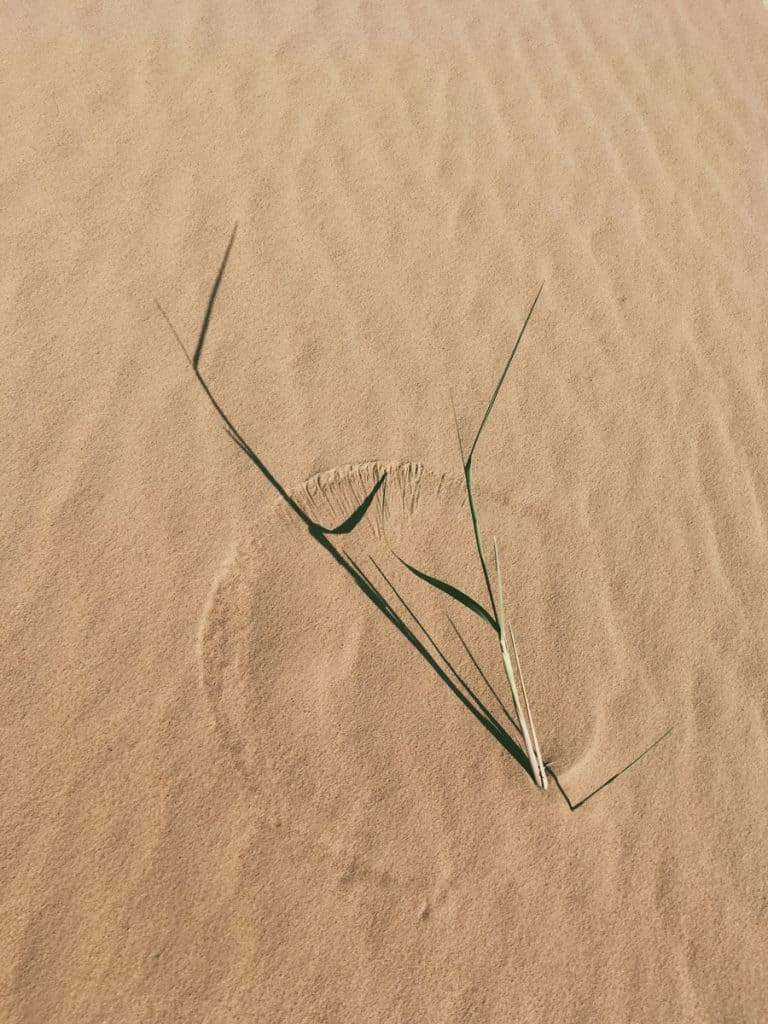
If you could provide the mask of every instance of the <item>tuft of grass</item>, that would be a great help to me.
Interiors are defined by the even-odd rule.
[[[548,789],[547,766],[542,756],[529,699],[523,678],[519,654],[513,631],[506,617],[501,565],[497,542],[493,537],[496,590],[494,594],[488,562],[485,552],[473,487],[473,459],[477,446],[541,294],[542,283],[529,309],[511,352],[492,394],[467,456],[464,453],[455,407],[453,411],[477,555],[480,563],[487,593],[489,608],[455,586],[431,575],[405,561],[388,545],[399,562],[418,578],[444,593],[479,617],[496,634],[503,668],[509,687],[519,730],[522,737],[532,779],[540,789]],[[595,793],[607,786],[640,760],[669,734],[670,728],[639,755],[599,787]],[[563,790],[555,774],[549,770],[572,809],[589,799],[594,792],[574,806]],[[386,482],[383,493],[386,497]]]
[[[535,297],[500,377],[494,389],[466,458],[464,452],[454,406],[454,415],[476,548],[486,588],[490,608],[485,607],[469,595],[449,583],[432,576],[412,565],[393,552],[398,561],[417,577],[450,597],[475,614],[495,632],[498,641],[503,668],[510,690],[513,704],[529,763],[530,773],[536,785],[543,789],[548,789],[547,773],[541,754],[529,702],[523,680],[518,652],[513,633],[505,616],[501,566],[496,537],[493,538],[496,584],[496,595],[491,584],[491,575],[485,553],[474,494],[472,470],[475,451],[542,291],[543,283]],[[512,645],[512,655],[507,640],[508,634]]]
[[[438,649],[438,653],[466,692],[457,687],[426,648],[349,556],[344,558],[329,538],[351,533],[366,513],[378,492],[382,488],[382,519],[386,500],[386,471],[355,511],[341,525],[326,527],[312,520],[294,499],[239,432],[213,394],[199,366],[215,302],[238,229],[235,224],[208,300],[203,321],[194,352],[190,355],[162,305],[155,299],[157,307],[170,329],[210,404],[230,437],[334,561],[348,572],[363,592],[405,636],[463,704],[523,766],[524,756],[517,746],[506,742],[506,734]],[[505,618],[501,568],[497,542],[493,539],[498,604],[491,585],[491,577],[484,551],[472,484],[472,460],[478,443],[541,293],[542,284],[534,300],[488,405],[467,457],[465,459],[454,406],[454,415],[476,545],[490,604],[490,611],[461,590],[414,567],[392,552],[398,560],[415,575],[470,610],[493,629],[498,639],[503,664],[525,745],[532,777],[540,788],[547,789],[547,768],[570,810],[574,811],[612,783],[655,748],[672,731],[671,727],[621,769],[576,803],[571,801],[553,769],[543,761],[526,690],[514,635]],[[483,675],[472,654],[449,618],[471,660]],[[406,609],[419,627],[427,632],[406,604]],[[393,585],[374,562],[378,570],[394,591]],[[512,646],[511,655],[507,640],[507,632]],[[495,698],[497,693],[485,679]]]

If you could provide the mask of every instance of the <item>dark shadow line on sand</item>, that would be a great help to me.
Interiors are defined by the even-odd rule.
[[[632,760],[580,800],[572,802],[555,773],[549,764],[545,764],[546,769],[553,779],[571,811],[578,809],[621,776],[665,739],[673,730],[674,726],[670,726],[667,730]]]

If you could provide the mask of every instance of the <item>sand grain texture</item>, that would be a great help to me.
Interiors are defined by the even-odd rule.
[[[767,919],[768,439],[768,197],[768,12],[759,0],[716,3],[386,2],[373,3],[9,6],[0,14],[3,151],[2,655],[0,1020],[15,1024],[190,1022],[656,1022],[757,1024],[768,1018]],[[231,226],[240,225],[200,364],[218,400],[288,493],[327,526],[343,518],[385,467],[391,475],[389,535],[404,556],[480,596],[448,396],[455,395],[462,434],[469,438],[540,280],[546,288],[475,462],[483,527],[500,538],[513,619],[545,755],[576,802],[672,724],[674,733],[628,773],[573,813],[555,789],[544,795],[413,645],[294,516],[221,428],[154,301],[158,299],[191,352]],[[410,621],[370,559],[376,559],[468,686],[504,721],[487,683],[504,693],[491,637],[466,613],[454,618],[476,666],[447,620],[450,605],[399,568],[382,540],[378,499],[354,534],[338,543]]]

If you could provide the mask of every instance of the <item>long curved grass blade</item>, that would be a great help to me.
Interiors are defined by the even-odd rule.
[[[314,524],[317,532],[327,535],[340,535],[349,533],[354,529],[364,516],[386,479],[387,475],[386,470],[376,483],[371,491],[364,500],[358,507],[343,523],[336,527],[332,528],[326,528],[318,524]]]
[[[499,380],[494,390],[472,445],[464,467],[469,467],[477,444],[490,415],[513,359],[516,353],[543,288],[542,283],[531,306],[509,357]]]
[[[464,469],[465,484],[476,543],[478,553],[483,573],[491,608],[491,616],[495,620],[492,624],[497,631],[499,618],[485,558],[472,486],[471,463],[465,461],[464,452],[456,409],[452,394],[450,394],[451,403],[459,451]]]
[[[377,571],[437,654],[444,665],[453,676],[457,684],[469,697],[488,721],[496,724],[499,728],[503,728],[491,712],[460,674],[403,596],[374,558],[370,556],[371,561]],[[347,557],[356,569],[367,579],[362,571],[351,558],[348,554]]]
[[[496,632],[497,628],[494,619],[482,605],[466,593],[446,582],[425,573],[408,563],[393,551],[394,555],[402,565],[419,578],[439,590],[443,592],[474,613],[490,626]]]
[[[478,556],[480,561],[487,592],[495,624],[494,628],[499,632],[503,627],[503,616],[500,616],[497,608],[483,547],[482,537],[475,502],[473,490],[471,461],[467,461],[464,472],[466,489]]]
[[[193,369],[197,371],[210,320],[219,288],[224,274],[237,231],[237,221],[233,228],[227,247],[211,292],[192,361]]]
[[[386,527],[387,509],[387,488],[385,484],[382,497],[382,532],[386,544],[394,556],[403,566],[420,579],[446,594],[471,611],[498,632],[496,621],[480,603],[459,589],[444,581],[423,572],[400,557],[395,551],[387,535]]]

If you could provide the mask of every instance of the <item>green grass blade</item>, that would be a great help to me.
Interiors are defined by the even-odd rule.
[[[465,481],[476,546],[491,607],[494,620],[494,627],[498,633],[503,627],[503,621],[498,612],[483,547],[482,538],[475,504],[472,481],[472,470],[471,463],[469,460],[465,466]]]
[[[529,310],[514,346],[499,380],[495,388],[472,445],[464,467],[469,468],[477,444],[490,415],[513,359],[516,353],[543,288],[543,282]]]
[[[317,532],[327,535],[340,535],[349,533],[358,525],[370,506],[379,490],[385,482],[387,475],[386,470],[376,483],[371,491],[357,509],[339,526],[332,528],[326,528],[316,523],[316,528]]]
[[[387,535],[386,527],[387,505],[387,488],[385,484],[382,499],[382,532],[386,544],[394,556],[403,566],[420,579],[446,594],[471,611],[498,632],[495,620],[481,604],[464,592],[448,583],[423,572],[400,557],[395,551]]]
[[[420,579],[446,594],[482,619],[496,632],[497,627],[494,619],[482,605],[464,592],[448,583],[425,573],[408,563],[393,551],[393,553],[400,563]]]

